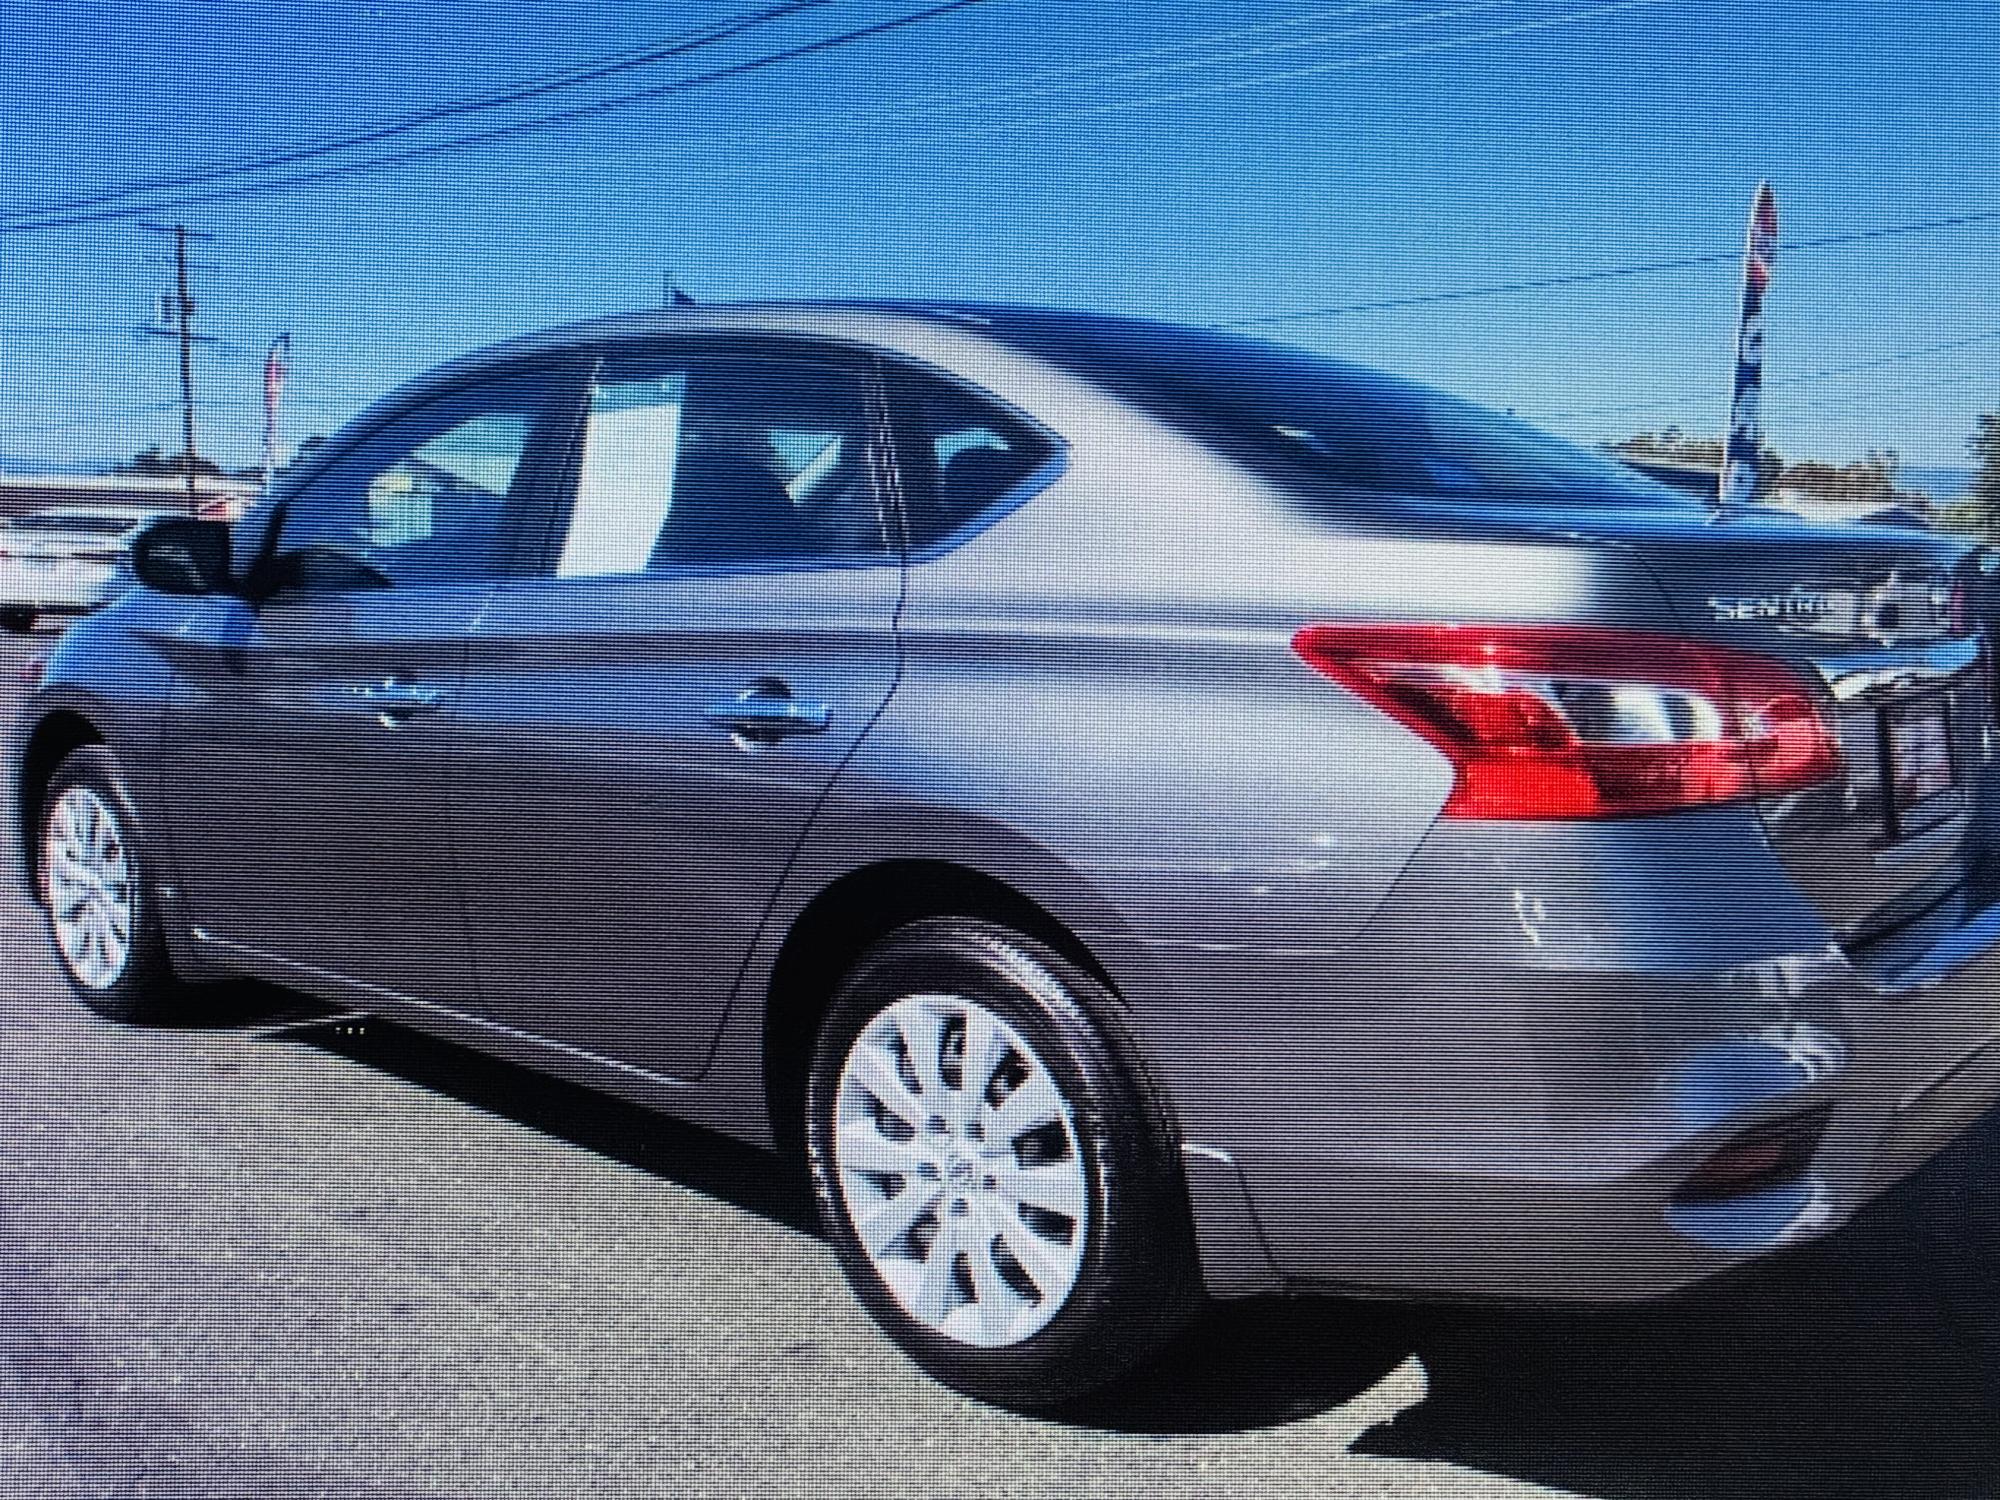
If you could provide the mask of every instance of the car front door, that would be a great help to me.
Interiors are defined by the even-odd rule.
[[[469,951],[450,852],[447,795],[453,717],[470,629],[496,584],[516,563],[527,518],[548,497],[547,460],[562,451],[574,413],[574,381],[546,367],[479,381],[400,413],[359,438],[283,501],[262,558],[251,567],[249,598],[206,598],[170,646],[177,670],[164,728],[162,771],[176,873],[194,920],[212,940],[315,979],[339,981],[456,1008],[474,1008]]]
[[[901,564],[882,510],[880,412],[870,363],[826,352],[743,349],[608,356],[592,382],[565,518],[553,533],[541,577],[501,585],[473,633],[460,712],[454,827],[484,1005],[502,1023],[672,1077],[700,1073],[741,967],[787,863],[827,787],[895,686]]]

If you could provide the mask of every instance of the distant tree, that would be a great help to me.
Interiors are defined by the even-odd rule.
[[[1714,468],[1719,477],[1724,455],[1724,443],[1719,437],[1691,437],[1674,425],[1657,432],[1642,432],[1606,445],[1609,452],[1620,457]],[[1760,450],[1755,494],[1767,495],[1785,468],[1784,460],[1777,450],[1767,444]]]
[[[186,475],[189,466],[182,454],[165,455],[154,444],[132,458],[112,466],[111,472],[159,477]],[[200,477],[222,477],[225,471],[212,461],[197,455],[193,462],[193,472]]]
[[[1613,452],[1635,456],[1654,457],[1700,463],[1720,464],[1723,453],[1723,444],[1719,438],[1688,437],[1678,427],[1670,426],[1658,432],[1641,432],[1607,445]]]
[[[1819,461],[1805,461],[1785,468],[1778,483],[1817,501],[1892,504],[1911,497],[1897,482],[1901,457],[1892,450],[1869,451],[1861,460],[1838,466]]]

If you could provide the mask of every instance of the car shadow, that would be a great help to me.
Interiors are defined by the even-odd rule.
[[[1923,1172],[1883,1198],[1841,1232],[1669,1301],[1628,1306],[1427,1312],[1413,1342],[1431,1381],[1428,1400],[1360,1443],[1361,1452],[1441,1459],[1608,1497],[1673,1500],[1689,1495],[1811,1500],[1949,1500],[2000,1493],[2000,1174],[2000,1123],[1991,1117]]]
[[[1423,1397],[1358,1439],[1356,1452],[1467,1467],[1616,1500],[1754,1497],[1873,1500],[1885,1494],[1939,1500],[2000,1493],[2000,1119],[1989,1118],[1919,1175],[1887,1195],[1841,1232],[1665,1301],[1622,1305],[1445,1307],[1328,1299],[1266,1299],[1212,1308],[1137,1376],[1070,1416],[1071,1425],[1113,1433],[1224,1435],[1311,1419],[1354,1401],[1415,1355],[1425,1374]],[[770,1155],[608,1097],[389,1023],[329,1013],[274,1025],[273,1035],[328,1051],[729,1203],[797,1233],[819,1233],[802,1173]]]
[[[1212,1306],[1185,1332],[1133,1376],[1069,1414],[1071,1422],[1104,1431],[1154,1436],[1225,1435],[1309,1420],[1355,1400],[1408,1359],[1421,1312],[1401,1303],[1312,1298],[1263,1298]]]
[[[806,1176],[776,1156],[607,1095],[378,1018],[339,1013],[278,1029],[288,1039],[348,1058],[585,1150],[669,1180],[762,1217],[797,1233],[819,1235],[816,1213]]]
[[[176,999],[169,1015],[146,1023],[148,1029],[167,1031],[269,1031],[275,1034],[291,1029],[323,1026],[339,1020],[342,1013],[324,1003],[291,991],[244,977],[193,986]]]
[[[1876,1500],[1885,1495],[1941,1499],[2000,1494],[2000,1169],[2000,1120],[1990,1118],[1917,1177],[1886,1196],[1835,1237],[1762,1262],[1679,1297],[1641,1304],[1478,1308],[1308,1301],[1247,1304],[1219,1310],[1181,1340],[1160,1363],[1089,1416],[1093,1425],[1131,1432],[1219,1432],[1310,1417],[1361,1395],[1414,1352],[1426,1374],[1424,1398],[1360,1437],[1356,1452],[1457,1465],[1618,1500],[1682,1500],[1685,1496]]]

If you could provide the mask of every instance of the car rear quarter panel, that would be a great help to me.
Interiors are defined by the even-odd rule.
[[[1060,428],[1073,443],[1067,470],[1053,487],[958,548],[912,566],[900,627],[905,655],[901,684],[833,788],[793,867],[770,941],[815,891],[857,866],[898,859],[947,859],[1001,880],[1044,907],[1091,948],[1123,993],[1151,1062],[1195,1115],[1244,997],[1216,981],[1235,954],[1282,973],[1290,955],[1328,956],[1361,934],[1434,823],[1452,782],[1447,762],[1422,740],[1301,664],[1288,645],[1300,624],[1324,619],[1583,620],[1660,628],[1668,609],[1650,575],[1619,551],[1560,540],[1468,537],[1404,516],[1310,513],[1268,477],[1116,402],[1072,402]]]

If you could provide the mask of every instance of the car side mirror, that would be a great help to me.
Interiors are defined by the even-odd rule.
[[[231,529],[226,522],[171,515],[151,522],[138,533],[131,545],[131,563],[134,576],[146,586],[160,592],[178,595],[202,595],[229,591],[232,585]]]

